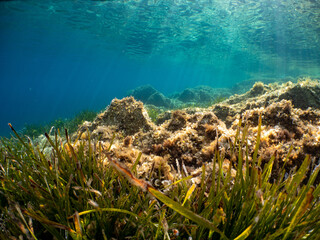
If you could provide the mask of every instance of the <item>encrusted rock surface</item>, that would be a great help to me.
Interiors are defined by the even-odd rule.
[[[142,102],[136,100],[132,97],[128,97],[121,100],[117,99],[113,99],[111,103],[104,112],[100,113],[92,123],[86,122],[79,128],[80,134],[85,133],[87,128],[93,133],[92,137],[99,137],[103,139],[110,138],[110,134],[105,134],[105,132],[111,132],[108,130],[112,129],[112,131],[120,132],[124,135],[132,135],[140,131],[150,131],[154,126],[153,122],[149,118],[148,114],[144,108]]]
[[[173,105],[170,99],[165,96],[157,90],[151,86],[150,85],[147,85],[136,88],[128,93],[128,96],[133,96],[136,100],[140,100],[141,101],[145,104],[151,104],[158,107],[164,107],[169,108],[173,106]]]
[[[306,109],[310,107],[316,109],[320,109],[320,84],[318,80],[314,80],[306,79],[307,80],[302,80],[297,83],[287,82],[281,85],[274,83],[266,85],[261,82],[255,83],[250,91],[241,95],[236,94],[232,96],[228,99],[220,103],[213,106],[213,110],[217,116],[227,123],[229,126],[234,119],[232,118],[238,114],[242,114],[246,110],[263,107],[266,107],[275,102],[279,102],[284,99],[290,100],[295,108]]]
[[[184,90],[180,93],[178,93],[172,96],[173,99],[181,101],[183,103],[196,103],[201,104],[214,102],[217,99],[224,99],[232,95],[230,89],[223,88],[219,88],[215,89],[208,86],[197,86],[199,87],[192,88],[188,88]]]
[[[180,108],[184,106],[197,105],[201,104],[207,106],[215,102],[223,100],[232,95],[232,90],[225,88],[214,88],[207,86],[199,86],[192,88],[188,88],[179,93],[175,93],[169,96],[166,96],[151,86],[146,84],[145,86],[141,86],[133,90],[128,92],[127,96],[133,96],[137,100],[139,100],[146,104],[150,105],[151,104],[158,107],[169,108]]]
[[[86,140],[86,128],[91,134],[91,138],[102,145],[105,150],[110,144],[113,133],[116,133],[111,152],[112,156],[124,163],[129,167],[135,162],[140,152],[143,152],[136,170],[138,175],[160,186],[178,175],[197,175],[204,163],[209,174],[213,168],[212,161],[215,149],[219,149],[224,161],[224,168],[228,169],[230,165],[235,169],[238,151],[233,148],[240,120],[247,126],[248,160],[246,164],[250,164],[254,150],[258,128],[258,121],[260,114],[262,118],[262,126],[261,141],[258,156],[262,159],[262,166],[269,161],[271,157],[276,157],[272,177],[277,177],[290,148],[292,151],[285,166],[288,173],[295,166],[300,166],[308,153],[312,160],[311,169],[320,162],[320,116],[318,96],[320,96],[320,89],[318,81],[305,80],[295,84],[289,82],[282,85],[255,83],[250,91],[242,95],[235,95],[221,103],[209,108],[192,108],[167,112],[167,120],[157,126],[151,122],[142,103],[131,97],[120,100],[114,99],[106,111],[98,115],[92,123],[86,122],[79,129],[77,135],[85,134],[81,139]],[[316,184],[320,182],[319,175]],[[245,154],[245,146],[242,153]]]
[[[151,95],[158,92],[155,88],[150,85],[144,85],[130,91],[128,93],[129,96],[133,96],[136,100],[139,100],[145,103],[146,103]]]
[[[155,106],[168,108],[172,107],[172,104],[170,99],[166,97],[161,93],[157,92],[156,92],[150,96],[146,102],[146,104],[151,104]]]

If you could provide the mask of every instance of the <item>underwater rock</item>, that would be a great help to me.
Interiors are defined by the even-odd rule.
[[[218,124],[222,125],[223,124],[218,118],[216,115],[210,112],[209,113],[205,113],[201,119],[197,123],[197,125],[195,129],[197,130],[199,135],[204,135],[212,140],[214,140],[217,135],[217,132],[215,126]]]
[[[225,121],[229,117],[233,117],[237,114],[242,114],[246,110],[268,106],[275,102],[279,102],[284,99],[289,100],[293,103],[293,106],[297,108],[306,109],[309,107],[313,108],[318,109],[320,108],[320,86],[318,80],[305,79],[296,83],[288,82],[280,85],[276,83],[266,85],[261,83],[255,83],[251,90],[241,95],[236,94],[232,96],[228,99],[218,104],[214,105],[212,109],[215,114]]]
[[[250,164],[254,152],[258,129],[258,118],[262,116],[261,136],[258,156],[261,160],[262,166],[268,162],[273,155],[275,160],[271,178],[277,178],[287,156],[285,169],[288,174],[293,167],[299,167],[308,153],[314,165],[319,164],[320,154],[320,113],[314,93],[318,93],[319,82],[307,80],[295,84],[290,82],[281,85],[256,83],[248,93],[240,95],[235,95],[224,101],[209,108],[187,108],[183,110],[167,111],[160,114],[164,118],[155,126],[146,114],[142,103],[131,97],[113,100],[107,110],[99,115],[92,123],[87,123],[79,129],[88,128],[96,139],[103,140],[103,149],[107,149],[111,142],[112,134],[116,134],[110,153],[129,167],[135,162],[140,152],[142,152],[142,156],[136,168],[138,176],[142,177],[160,187],[166,181],[171,181],[176,176],[195,174],[195,183],[199,180],[195,173],[200,171],[203,164],[212,172],[212,160],[217,149],[224,159],[224,165],[232,168],[233,175],[235,171],[233,164],[238,156],[239,152],[233,148],[236,140],[236,135],[241,119],[243,128],[245,124],[247,128],[247,144],[242,156],[246,160],[245,164]],[[299,89],[310,97],[300,96],[304,98],[304,105],[296,105],[292,102],[299,100],[293,96]],[[320,176],[317,177],[315,184],[320,183]],[[310,108],[305,107],[310,103]],[[290,149],[291,154],[287,155]]]
[[[288,173],[293,167],[299,167],[302,163],[307,155],[308,153],[314,164],[320,157],[320,111],[308,109],[304,110],[294,107],[290,101],[286,100],[272,103],[270,106],[247,110],[242,114],[242,118],[248,128],[248,140],[252,142],[256,139],[254,135],[257,131],[258,118],[261,114],[262,120],[262,130],[259,154],[263,164],[267,163],[273,155],[275,159],[275,165],[272,171],[272,178],[277,178],[279,175],[279,169],[284,165],[284,159],[287,159],[285,168]],[[253,154],[254,146],[249,144],[249,155]],[[238,127],[238,121],[234,121],[232,128],[235,129]],[[320,176],[317,177],[316,183],[320,183]],[[313,116],[309,121],[307,116]],[[287,155],[291,147],[291,154]]]
[[[308,107],[315,108],[320,108],[320,85],[318,82],[312,81],[305,81],[297,84],[290,88],[279,96],[279,99],[284,99],[291,100],[294,106],[298,108],[305,109],[310,108]]]
[[[132,135],[140,131],[148,131],[152,129],[154,125],[150,119],[144,107],[142,102],[136,100],[132,97],[127,97],[120,100],[118,99],[113,99],[111,103],[103,113],[98,114],[98,115],[91,125],[87,123],[79,128],[78,132],[85,130],[87,125],[94,126],[94,130],[92,127],[88,129],[92,132],[93,136],[99,136],[105,138],[110,138],[110,126],[113,130],[120,131],[125,135]]]
[[[260,82],[261,82],[266,85],[269,84],[274,84],[274,83],[278,84],[282,84],[288,82],[297,82],[298,78],[286,77],[285,78],[278,79],[280,78],[253,78],[242,81],[235,84],[231,89],[231,90],[233,94],[243,94],[250,90],[255,83]]]
[[[172,107],[172,104],[170,99],[165,96],[160,92],[154,88],[150,85],[144,85],[146,86],[141,86],[129,92],[128,96],[133,96],[136,100],[140,100],[141,101],[145,104],[148,104],[153,105],[159,107],[163,107],[168,108]]]
[[[224,121],[229,128],[234,120],[234,116],[236,116],[237,112],[235,109],[228,105],[224,104],[218,104],[213,107],[213,111],[216,116],[223,121]]]
[[[185,89],[182,93],[177,96],[177,99],[183,102],[191,102],[195,100],[196,98],[196,93],[190,89]]]
[[[111,141],[113,138],[114,133],[117,132],[117,128],[114,126],[108,126],[100,125],[91,132],[91,138],[94,139],[106,140]],[[85,140],[86,138],[87,140],[88,135],[87,137],[87,132],[85,132],[80,136],[82,136],[86,137]],[[80,138],[83,139],[84,139],[83,137]]]
[[[148,131],[153,128],[153,124],[150,119],[146,111],[143,106],[143,102],[137,101],[132,97],[128,97],[120,100],[114,99],[104,113],[101,114],[96,118],[95,123],[99,125],[111,125],[116,126],[119,130],[123,131],[125,135],[132,135],[136,133],[141,130],[144,131]]]
[[[206,104],[210,105],[222,100],[230,96],[231,94],[230,90],[229,89],[221,88],[212,88],[208,86],[197,86],[199,87],[192,88],[188,88],[179,94],[175,94],[174,98],[184,103]]]
[[[171,113],[170,111],[166,111],[164,112],[159,114],[156,119],[155,123],[158,125],[160,125],[165,122],[165,121],[170,119],[171,117]]]
[[[95,123],[93,122],[92,122],[87,121],[83,122],[81,126],[78,128],[78,132],[81,132],[82,134],[80,136],[81,139],[87,139],[87,136],[85,136],[86,131],[89,130],[91,132],[97,127]]]
[[[150,85],[144,85],[132,90],[128,93],[128,96],[133,96],[134,98],[134,99],[142,101],[143,103],[147,103],[148,100],[151,95],[158,92],[157,90]]]
[[[173,108],[182,108],[188,106],[207,106],[212,105],[225,99],[231,95],[230,89],[224,88],[214,88],[207,86],[198,86],[194,88],[188,88],[184,90],[180,93],[175,93],[168,97],[149,85],[145,85],[130,91],[128,95],[132,96],[136,99],[141,101],[145,104],[153,105],[159,107],[163,107],[168,109]]]
[[[301,128],[303,124],[299,119],[298,115],[294,111],[291,101],[285,100],[280,101],[282,102],[276,102],[272,104],[266,108],[261,108],[253,110],[248,110],[243,114],[246,120],[246,124],[252,126],[258,126],[258,120],[260,114],[263,120],[264,124],[265,125],[273,127],[278,126],[286,129],[293,134],[292,137],[299,138],[302,136],[302,132]]]
[[[253,86],[251,90],[250,90],[248,95],[251,97],[255,97],[263,94],[266,92],[267,92],[267,90],[265,86],[262,82],[256,82]]]
[[[165,97],[162,93],[158,92],[155,92],[147,99],[146,104],[151,104],[155,106],[169,108],[172,106],[171,101],[169,98]]]
[[[186,126],[186,121],[187,123],[186,117],[186,113],[185,113],[181,111],[177,110],[172,113],[172,116],[166,128],[168,130],[174,132],[181,129]]]

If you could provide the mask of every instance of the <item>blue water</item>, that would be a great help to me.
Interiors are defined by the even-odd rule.
[[[307,76],[315,77],[320,76],[320,0],[192,0],[141,1],[37,0],[12,1],[0,1],[0,135],[8,135],[9,129],[6,123],[11,122],[17,129],[21,129],[25,124],[42,123],[59,118],[69,118],[83,109],[99,110],[105,107],[115,97],[120,98],[126,95],[127,91],[145,84],[150,84],[165,94],[200,85],[208,85],[212,87],[231,87],[235,84],[251,78],[256,79]]]

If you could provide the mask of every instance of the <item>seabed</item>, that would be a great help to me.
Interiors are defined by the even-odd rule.
[[[135,98],[150,99],[154,92],[149,96],[143,96],[139,89],[132,92],[133,96],[112,100],[109,106],[92,121],[84,121],[74,133],[57,129],[33,139],[18,134],[10,124],[14,134],[13,139],[2,139],[1,152],[1,184],[0,195],[2,214],[1,237],[45,239],[212,239],[316,239],[320,232],[319,177],[320,161],[320,86],[318,80],[303,79],[295,82],[264,84],[258,81],[248,92],[222,99],[208,107],[188,107],[177,110],[167,110],[163,107],[146,105]]]

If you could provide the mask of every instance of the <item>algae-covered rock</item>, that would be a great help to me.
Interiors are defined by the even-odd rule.
[[[230,96],[231,94],[230,90],[225,88],[214,88],[207,86],[197,86],[199,87],[192,88],[188,88],[183,91],[179,94],[176,94],[174,97],[178,100],[184,103],[205,104],[209,105],[219,101],[220,99],[224,99]]]
[[[265,86],[262,82],[256,82],[253,86],[251,90],[250,89],[249,94],[251,97],[255,97],[263,94],[266,92],[267,92],[267,88]]]
[[[310,109],[304,110],[294,107],[290,101],[286,100],[282,100],[279,102],[274,102],[268,106],[247,110],[242,115],[242,121],[248,128],[248,141],[254,143],[256,140],[257,128],[259,116],[262,116],[262,130],[260,144],[259,155],[264,165],[274,156],[275,162],[272,172],[272,178],[278,178],[279,170],[284,164],[284,159],[287,159],[285,168],[288,173],[294,167],[299,167],[302,163],[308,154],[312,161],[316,162],[320,157],[320,111]],[[250,157],[254,150],[253,144],[249,144],[249,155]],[[234,121],[231,128],[236,129],[238,126],[238,121]],[[320,183],[320,176],[317,177],[316,183]],[[291,154],[287,155],[291,147]],[[311,120],[307,120],[309,116]]]
[[[111,132],[116,131],[120,132],[125,135],[132,135],[140,131],[148,131],[152,129],[154,125],[150,119],[144,107],[142,102],[136,100],[132,97],[127,97],[120,100],[118,99],[114,99],[104,112],[100,113],[92,123],[86,122],[81,126],[79,128],[80,135],[88,129],[92,133],[92,137],[99,137],[103,139],[110,139],[112,136]]]
[[[150,85],[143,85],[145,86],[141,86],[135,89],[130,91],[128,94],[128,96],[132,96],[137,100],[139,100],[145,103],[148,101],[149,97],[155,93],[159,93],[158,92],[155,88]]]
[[[172,114],[172,116],[167,126],[167,130],[174,132],[181,129],[186,126],[187,121],[186,118],[186,113],[185,113],[181,111],[174,111]]]
[[[264,84],[265,85],[277,83],[278,84],[282,84],[290,81],[291,82],[297,82],[297,79],[292,77],[287,77],[279,79],[280,78],[264,78],[258,77],[260,78],[252,78],[236,83],[231,89],[232,92],[235,93],[239,94],[243,94],[249,91],[255,83],[260,82]]]
[[[283,99],[291,101],[295,108],[307,109],[309,107],[316,109],[320,109],[320,85],[318,80],[305,79],[297,83],[287,82],[280,85],[276,83],[266,85],[261,82],[255,83],[251,90],[243,94],[239,95],[236,94],[221,103],[215,105],[213,108],[214,113],[218,116],[225,120],[228,117],[233,117],[237,114],[241,114],[247,110],[257,108],[263,107],[267,107],[273,103],[277,102],[281,102]]]
[[[238,149],[234,149],[237,130],[241,119],[242,123],[241,127],[246,126],[247,139],[243,151],[243,159],[250,165],[255,148],[258,130],[258,118],[262,116],[261,137],[258,156],[264,166],[273,156],[275,160],[271,178],[277,178],[284,163],[283,160],[287,158],[285,169],[288,173],[294,167],[299,167],[308,153],[314,164],[320,159],[320,113],[317,101],[319,82],[306,80],[299,83],[271,84],[255,83],[251,90],[244,94],[234,96],[209,108],[189,108],[182,110],[162,112],[163,119],[156,126],[151,122],[145,110],[142,102],[136,101],[132,96],[120,100],[114,99],[108,108],[91,123],[85,123],[79,130],[88,129],[94,138],[110,142],[114,132],[117,136],[110,151],[112,155],[130,166],[135,162],[139,152],[143,152],[141,159],[136,167],[138,175],[152,182],[170,180],[174,176],[181,174],[182,165],[185,176],[200,171],[203,164],[207,165],[211,163],[217,148],[224,159],[224,164],[233,164],[240,153]],[[301,105],[294,103],[302,98]],[[320,175],[315,182],[317,185],[320,181]],[[292,145],[291,155],[287,154]],[[302,91],[303,95],[299,95],[298,91]],[[82,139],[86,141],[85,134]],[[105,143],[106,148],[110,145]]]
[[[183,102],[190,102],[194,101],[197,97],[195,92],[190,89],[186,89],[176,98],[179,100]]]
[[[227,126],[230,126],[234,119],[233,118],[237,113],[237,111],[231,106],[227,104],[218,104],[213,107],[213,111],[218,118],[225,122]]]
[[[163,94],[159,92],[155,92],[149,97],[145,103],[147,104],[151,104],[155,106],[168,108],[172,106],[171,100],[163,95]]]
[[[141,86],[129,92],[128,96],[133,96],[136,100],[140,100],[141,101],[145,104],[150,104],[159,107],[164,107],[168,108],[172,106],[171,100],[165,96],[160,92],[154,88],[150,85],[144,85],[146,86]]]
[[[207,86],[199,86],[192,88],[187,88],[181,92],[175,93],[169,96],[165,96],[165,95],[149,85],[145,85],[137,88],[129,92],[128,96],[133,96],[135,99],[140,100],[145,104],[151,104],[158,107],[171,108],[181,108],[187,106],[208,106],[225,99],[231,95],[231,90],[226,88],[214,88]]]
[[[123,131],[125,135],[132,135],[136,133],[141,130],[144,131],[148,131],[152,129],[153,124],[150,119],[146,111],[143,106],[143,102],[137,101],[132,97],[127,97],[120,100],[116,99],[112,100],[111,104],[107,107],[106,111],[101,114],[96,118],[95,123],[99,125],[108,125],[106,126],[112,125],[117,127],[117,129]]]
[[[318,82],[312,81],[303,81],[305,82],[301,82],[290,88],[279,96],[279,99],[284,99],[291,100],[294,106],[298,108],[305,109],[310,108],[308,107],[316,108],[320,108],[320,86]]]

